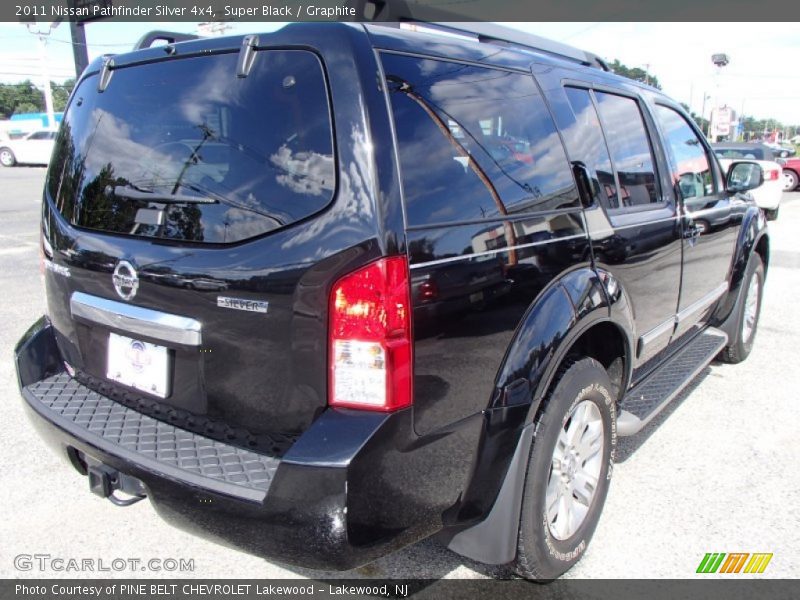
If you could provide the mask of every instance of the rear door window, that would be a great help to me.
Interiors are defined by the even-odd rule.
[[[573,177],[561,142],[550,114],[530,74],[526,74],[435,60],[387,54],[382,57],[395,124],[408,225],[416,226],[498,218],[507,215],[577,207],[578,199]]]
[[[57,141],[48,189],[63,216],[79,227],[121,234],[196,242],[229,243],[251,238],[288,225],[322,210],[331,201],[335,187],[335,169],[330,110],[322,65],[314,53],[298,50],[271,50],[258,52],[248,78],[236,78],[237,53],[186,58],[115,69],[106,90],[98,94],[96,75],[84,80],[75,93]]]

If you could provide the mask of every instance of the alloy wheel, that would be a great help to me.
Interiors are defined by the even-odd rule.
[[[742,325],[742,340],[745,344],[749,342],[754,333],[758,313],[759,295],[760,281],[758,275],[754,274],[749,284],[745,301],[744,314]]]
[[[602,466],[605,437],[602,418],[599,410],[595,403],[585,399],[574,407],[565,421],[558,436],[552,459],[546,494],[546,506],[548,526],[552,536],[560,541],[572,537],[585,520],[594,499]]]

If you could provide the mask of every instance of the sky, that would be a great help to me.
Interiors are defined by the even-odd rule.
[[[601,23],[503,23],[508,26],[562,42],[593,52],[609,61],[616,59],[630,67],[646,68],[657,77],[665,92],[677,101],[689,104],[694,112],[701,114],[705,95],[705,116],[709,115],[711,107],[718,104],[732,106],[737,112],[758,118],[774,118],[786,125],[800,125],[800,34],[797,23]],[[40,50],[37,39],[20,23],[0,22],[0,81],[11,82],[38,75]],[[196,23],[140,23],[94,22],[85,26],[90,59],[105,53],[123,52],[129,49],[144,32],[155,29],[196,32]],[[61,80],[74,75],[69,26],[63,24],[52,32],[46,48],[52,80]],[[272,31],[282,25],[278,23],[230,23],[229,34]],[[712,64],[711,54],[724,53],[729,56],[730,63],[720,70]]]

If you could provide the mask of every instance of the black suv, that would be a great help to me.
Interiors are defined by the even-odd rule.
[[[714,358],[739,363],[753,345],[769,251],[765,219],[745,192],[763,180],[758,164],[738,161],[725,174],[700,131],[680,106],[656,90],[614,75],[593,54],[480,24],[456,37],[373,24],[293,24],[267,35],[191,40],[100,59],[87,68],[72,95],[56,144],[44,192],[41,242],[49,312],[26,333],[15,351],[19,382],[33,424],[89,481],[92,491],[123,506],[147,496],[165,520],[197,534],[278,561],[320,569],[350,569],[434,534],[455,552],[490,564],[511,564],[523,577],[552,578],[564,572],[584,554],[606,498],[618,436],[635,434]]]

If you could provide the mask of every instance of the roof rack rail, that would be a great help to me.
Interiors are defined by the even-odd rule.
[[[567,59],[606,71],[610,71],[608,65],[595,54],[552,40],[506,27],[484,22],[473,21],[469,16],[434,6],[404,1],[380,0],[348,0],[347,4],[355,9],[356,20],[376,25],[399,27],[401,23],[417,24],[422,28],[430,28],[452,33],[466,35],[480,42],[519,47],[545,53]]]
[[[559,42],[506,27],[484,22],[427,22],[408,19],[395,22],[376,22],[372,24],[399,27],[404,23],[418,25],[422,30],[426,29],[467,36],[479,42],[527,49],[574,61],[584,65],[597,68],[606,71],[611,71],[605,61],[593,53]]]
[[[148,48],[152,46],[155,41],[165,41],[169,44],[198,39],[201,37],[193,34],[166,31],[162,30],[154,30],[144,34],[134,45],[133,50],[138,50]]]

